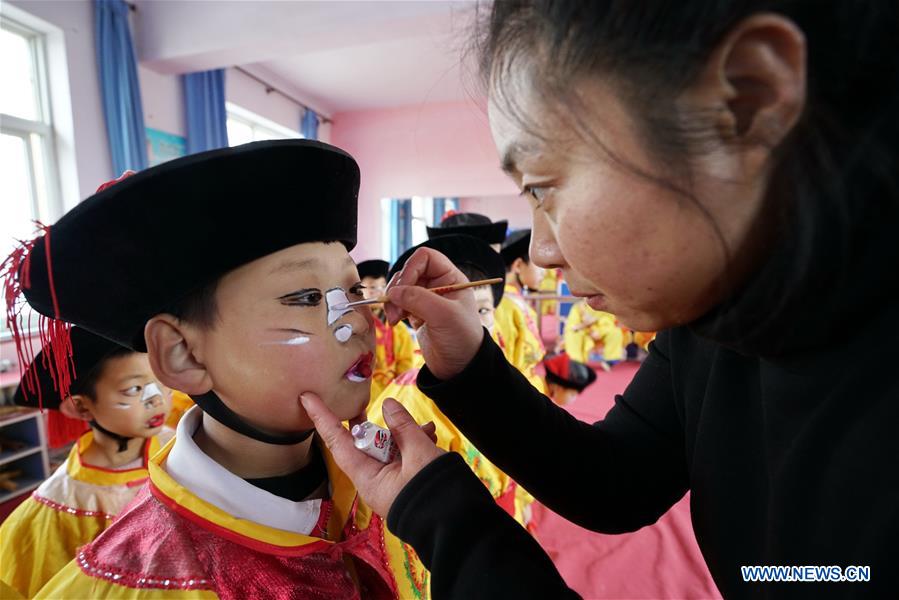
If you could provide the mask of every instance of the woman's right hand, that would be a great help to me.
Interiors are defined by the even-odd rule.
[[[415,329],[425,361],[432,374],[439,379],[447,380],[461,372],[473,359],[483,339],[483,331],[472,291],[467,289],[440,296],[426,289],[468,282],[467,278],[442,254],[430,248],[419,248],[408,260],[401,271],[396,274],[388,285],[386,293],[389,300],[384,309],[390,323],[395,324],[407,316]]]

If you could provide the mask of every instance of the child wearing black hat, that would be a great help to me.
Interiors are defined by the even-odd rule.
[[[543,361],[546,374],[547,394],[557,405],[564,406],[574,401],[580,393],[595,381],[597,376],[594,370],[585,364],[572,360],[566,352],[549,355]]]
[[[530,506],[533,498],[485,457],[415,384],[420,366],[398,376],[369,407],[370,420],[380,425],[384,424],[381,414],[381,406],[386,398],[393,398],[399,401],[419,423],[433,422],[436,426],[437,445],[446,450],[459,453],[490,491],[498,504],[525,526],[530,522]],[[503,278],[505,271],[501,257],[486,242],[472,236],[454,234],[433,238],[409,250],[400,257],[392,267],[389,276],[401,270],[411,255],[420,247],[432,248],[444,254],[472,281],[484,279]],[[482,325],[497,339],[497,334],[494,324],[495,309],[503,296],[503,282],[489,286],[478,287],[473,290]]]
[[[535,336],[528,324],[526,315],[513,300],[503,295],[495,311],[495,336],[508,362],[521,371],[535,387],[544,392],[544,383],[534,369],[542,357],[542,351],[534,361],[533,356],[537,354],[526,350],[537,345],[543,348],[539,334]],[[469,235],[489,244],[492,249],[499,253],[506,238],[508,223],[504,220],[492,222],[489,217],[475,213],[461,213],[451,212],[441,222],[439,226],[426,228],[430,240],[449,235]]]
[[[169,391],[159,384],[150,368],[147,355],[133,351],[79,328],[73,328],[68,336],[72,348],[63,350],[58,347],[63,340],[50,340],[29,364],[14,397],[15,404],[58,410],[70,417],[87,420],[93,428],[77,441],[65,462],[23,503],[10,514],[0,527],[0,580],[25,597],[33,597],[41,587],[75,556],[77,548],[94,540],[133,498],[148,477],[147,460],[160,449],[159,435],[170,406]],[[68,394],[61,398],[55,374],[49,369],[49,357],[60,351],[71,354],[73,372]]]
[[[520,370],[536,388],[545,393],[544,381],[535,370],[546,353],[537,324],[538,316],[536,312],[524,299],[524,292],[528,290],[533,291],[539,288],[543,278],[543,270],[529,259],[529,248],[531,237],[531,229],[523,229],[511,233],[504,241],[501,253],[506,268],[504,297],[517,308],[517,311],[506,311],[499,314],[500,321],[524,320],[524,326],[516,337],[517,344],[512,354],[514,358],[510,362]]]
[[[396,377],[412,368],[416,363],[422,361],[418,346],[407,326],[402,323],[392,326],[388,324],[382,308],[377,305],[372,310],[374,318],[373,322],[375,329],[375,352],[371,386],[371,399],[374,400],[379,397],[384,388],[392,382]],[[368,260],[357,263],[360,279],[364,287],[363,294],[366,299],[374,298],[383,295],[387,282],[389,264],[383,260]]]
[[[307,139],[260,142],[188,156],[145,170],[83,201],[34,242],[16,272],[27,301],[40,313],[69,320],[137,350],[147,349],[152,369],[164,384],[188,393],[197,404],[179,422],[175,439],[149,461],[149,483],[103,535],[87,546],[38,595],[49,598],[142,596],[246,598],[263,597],[420,597],[428,594],[427,575],[412,551],[388,532],[382,520],[357,498],[356,490],[318,440],[299,397],[314,392],[344,420],[361,421],[368,403],[374,340],[370,310],[343,306],[361,297],[361,281],[348,251],[355,245],[359,170],[353,158],[337,148]],[[162,244],[156,233],[163,229],[180,244]]]

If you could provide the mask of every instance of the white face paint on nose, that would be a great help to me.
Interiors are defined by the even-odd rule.
[[[149,408],[158,401],[160,403],[163,399],[163,393],[156,383],[148,383],[143,389],[141,397],[141,401],[145,408]]]
[[[351,308],[346,308],[341,306],[350,303],[344,290],[340,288],[333,288],[326,291],[325,297],[328,314],[327,317],[328,327],[332,326],[339,319],[355,309]]]

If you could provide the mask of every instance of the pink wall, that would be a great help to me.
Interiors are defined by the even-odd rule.
[[[501,170],[483,107],[471,102],[455,102],[422,105],[402,108],[345,112],[334,115],[330,142],[352,154],[360,164],[361,184],[359,203],[359,243],[353,255],[366,258],[381,254],[380,199],[391,197],[436,196],[478,197],[516,194],[516,188]]]
[[[494,221],[506,219],[508,221],[510,229],[517,229],[530,228],[532,221],[531,211],[528,202],[517,194],[508,195],[481,197],[466,197],[460,198],[460,212],[470,212],[482,214],[489,217]]]

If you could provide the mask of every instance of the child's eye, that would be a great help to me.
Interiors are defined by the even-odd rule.
[[[480,308],[478,312],[479,312],[480,315],[485,315],[491,313],[489,312],[493,312],[490,309],[486,308]]]
[[[125,390],[123,390],[123,394],[130,396],[139,396],[142,390],[142,386],[138,385],[129,387]]]
[[[323,296],[320,290],[316,289],[302,289],[277,298],[282,304],[290,306],[316,306],[321,303]]]
[[[356,296],[362,296],[363,292],[367,287],[361,283],[357,283],[357,284],[350,288],[349,291],[350,294]]]

